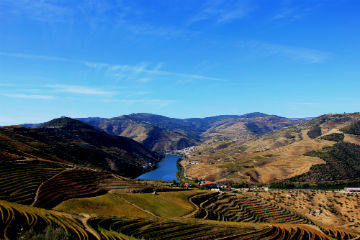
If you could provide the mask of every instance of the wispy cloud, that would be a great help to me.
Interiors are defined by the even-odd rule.
[[[154,25],[149,23],[149,21],[134,21],[134,19],[141,19],[141,9],[135,1],[109,0],[94,1],[90,0],[65,1],[43,0],[37,1],[27,0],[2,0],[0,3],[0,15],[5,14],[11,16],[21,16],[36,21],[54,23],[65,23],[69,24],[81,22],[87,25],[93,30],[97,29],[99,26],[111,24],[114,27],[134,34],[149,35],[155,35],[165,37],[186,36],[188,31],[175,27]]]
[[[206,80],[215,81],[225,81],[225,80],[218,78],[195,74],[191,74],[174,72],[169,71],[161,70],[163,64],[158,64],[153,67],[149,67],[148,64],[144,64],[144,63],[136,65],[121,65],[101,63],[91,62],[85,62],[85,65],[92,68],[102,69],[113,72],[117,77],[125,76],[125,73],[131,73],[136,76],[140,74],[155,75],[164,75],[180,77],[192,79]],[[139,81],[144,82],[149,82],[151,78],[147,77],[138,77]]]
[[[10,0],[2,0],[1,5],[3,12],[5,11],[9,14],[16,15],[20,15],[36,20],[40,21],[63,22],[68,21],[70,16],[74,15],[74,11],[72,8],[68,7],[64,4],[57,3],[53,1],[44,0],[40,1],[24,0],[18,0],[14,1]]]
[[[304,15],[299,13],[295,11],[297,10],[293,8],[284,8],[280,10],[272,17],[272,20],[277,20],[290,17],[295,18],[300,18]]]
[[[196,74],[181,73],[162,70],[164,64],[159,63],[154,66],[150,67],[149,64],[141,63],[136,65],[118,64],[111,64],[98,62],[94,62],[81,60],[75,60],[54,56],[41,55],[21,53],[14,53],[0,52],[0,56],[39,60],[52,61],[62,61],[81,64],[91,68],[102,69],[109,72],[112,72],[113,75],[120,78],[124,76],[129,76],[129,72],[132,78],[138,78],[138,81],[144,83],[152,81],[151,75],[164,75],[180,77],[191,79],[205,80],[216,81],[226,81],[223,79]],[[64,85],[52,85],[54,86],[58,86],[59,90],[70,92],[72,91],[76,91],[72,93],[91,92],[89,93],[83,93],[86,94],[91,94],[92,91],[87,91],[86,87],[76,86],[72,86],[72,88],[68,88],[68,86]],[[105,92],[96,90],[92,92],[103,92],[104,95]],[[147,74],[144,76],[138,76],[141,74]]]
[[[314,1],[310,3],[312,4],[306,4],[309,2],[305,1],[287,1],[287,0],[281,2],[281,6],[279,7],[274,15],[271,20],[292,19],[301,19],[303,18],[311,12],[316,9],[322,6],[327,1]]]
[[[247,16],[251,12],[253,8],[248,1],[224,0],[207,0],[203,5],[197,14],[188,20],[189,24],[201,21],[212,19],[219,23],[229,22],[234,20],[243,18]]]
[[[321,51],[309,48],[298,47],[294,47],[285,45],[268,43],[264,42],[254,41],[249,42],[241,42],[240,47],[256,50],[259,55],[272,56],[276,55],[281,56],[292,59],[292,60],[301,61],[308,63],[321,63],[331,58],[331,53]]]
[[[44,86],[47,87],[59,92],[63,92],[76,94],[93,95],[110,95],[114,94],[113,92],[100,90],[100,89],[85,87],[87,86],[69,85],[64,85],[56,84],[54,85],[48,85]]]
[[[25,99],[29,99],[46,100],[51,100],[55,99],[55,97],[47,95],[40,95],[24,94],[3,94],[3,96],[15,98]]]
[[[71,60],[66,58],[51,56],[42,55],[38,55],[22,53],[12,53],[0,52],[0,56],[11,57],[21,58],[28,59],[40,60],[55,61],[73,61]]]

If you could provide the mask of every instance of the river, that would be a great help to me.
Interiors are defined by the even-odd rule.
[[[177,165],[177,161],[180,157],[176,155],[167,155],[157,164],[157,168],[149,172],[143,174],[138,177],[137,178],[137,179],[146,180],[159,180],[168,181],[177,180],[176,174],[178,170]]]

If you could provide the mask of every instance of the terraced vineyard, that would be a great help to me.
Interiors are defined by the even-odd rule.
[[[66,235],[66,239],[74,239],[89,240],[93,239],[120,240],[128,239],[132,240],[141,239],[157,240],[174,239],[184,240],[189,239],[194,240],[215,239],[230,240],[237,239],[241,240],[272,239],[288,240],[307,239],[319,240],[348,239],[359,240],[360,238],[357,234],[334,228],[321,228],[322,232],[315,226],[307,224],[290,224],[268,223],[240,222],[217,221],[189,218],[146,218],[120,217],[92,218],[87,215],[72,215],[55,211],[12,203],[0,200],[0,239],[28,239],[26,233],[32,230],[39,232],[43,231],[48,226],[63,231]],[[233,201],[233,195],[229,194],[205,193],[196,195],[189,199],[194,203],[200,203],[201,206],[195,212],[194,216],[205,213],[208,217],[212,215],[208,208],[204,208],[208,200],[213,200],[217,198],[218,202],[223,201],[226,196]]]
[[[128,192],[148,192],[152,191],[152,187],[141,182],[132,180],[111,174],[107,172],[101,172],[89,169],[79,169],[77,168],[64,171],[58,174],[41,185],[33,205],[37,207],[47,208],[48,209],[53,207],[65,200],[73,198],[86,197],[94,196],[106,193],[107,191]]]
[[[12,161],[0,161],[0,199],[13,202],[24,204],[31,204],[34,200],[35,195],[36,191],[40,184],[64,169],[62,166],[38,161],[20,161],[16,162]]]
[[[213,193],[191,197],[191,201],[198,206],[198,211],[194,213],[195,217],[199,218],[224,221],[245,222],[257,222],[280,223],[305,224],[311,223],[311,221],[297,214],[279,206],[252,197],[248,195],[242,194]]]
[[[335,239],[343,239],[356,240],[360,240],[360,236],[354,233],[348,232],[340,229],[334,228],[323,228],[323,231],[327,233],[327,234]]]
[[[95,239],[95,237],[88,232],[81,222],[77,220],[70,215],[54,211],[47,210],[8,202],[0,200],[0,239],[16,239],[20,235],[31,229],[39,232],[49,226],[62,229],[70,239]]]
[[[214,223],[210,224],[205,224],[200,222],[188,221],[159,220],[135,219],[91,219],[88,224],[95,229],[100,229],[101,235],[104,239],[119,239],[116,238],[119,233],[138,238],[149,239],[229,239],[237,239],[242,235],[253,235],[258,234],[263,236],[270,235],[276,231],[276,229],[270,226],[257,226],[257,228],[253,226],[229,226],[222,224],[218,224]]]
[[[152,239],[156,240],[175,239],[183,240],[188,239],[196,240],[197,239],[214,239],[231,240],[235,239],[244,240],[270,239],[289,240],[305,239],[330,240],[331,238],[312,227],[305,225],[294,225],[288,224],[280,225],[237,223],[229,223],[209,221],[179,220],[160,220],[138,219],[107,219],[95,218],[88,221],[91,227],[99,231],[102,239],[123,239],[124,235],[131,236],[141,239]]]

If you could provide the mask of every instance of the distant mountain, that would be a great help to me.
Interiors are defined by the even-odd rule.
[[[132,139],[108,134],[80,121],[70,118],[62,117],[43,124],[37,128],[15,127],[0,127],[0,158],[14,160],[28,159],[35,160],[44,160],[56,163],[71,164],[81,166],[85,166],[107,170],[118,173],[123,176],[134,177],[139,175],[144,172],[148,168],[156,163],[160,157]]]
[[[189,159],[182,162],[186,170],[187,176],[193,178],[202,178],[219,181],[228,181],[252,183],[269,183],[290,184],[288,183],[334,185],[354,183],[360,184],[360,113],[347,114],[329,114],[320,116],[299,124],[282,128],[276,131],[272,131],[247,141],[221,141],[217,143],[198,146]],[[254,127],[254,122],[248,122],[253,132],[261,132],[265,127]],[[188,165],[188,161],[198,161],[198,165]],[[262,120],[258,125],[264,124]]]
[[[223,115],[211,117],[182,119],[171,118],[159,115],[144,113],[125,115],[109,119],[93,118],[86,118],[78,119],[106,132],[112,134],[131,138],[143,144],[148,148],[154,151],[163,152],[182,149],[190,146],[197,145],[207,141],[249,139],[255,136],[262,134],[301,122],[303,120],[295,119],[290,119],[282,117],[255,112],[243,115]]]
[[[188,147],[204,143],[222,141],[226,140],[233,141],[247,141],[263,134],[302,122],[305,119],[293,119],[257,112],[241,115],[223,115],[201,118],[178,119],[154,114],[144,113],[130,114],[108,119],[96,117],[82,118],[77,119],[107,133],[114,135],[127,137],[141,143],[150,150],[160,152],[165,152],[182,149]],[[38,127],[42,124],[23,124],[20,126],[34,127]]]

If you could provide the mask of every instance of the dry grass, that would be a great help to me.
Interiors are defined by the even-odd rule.
[[[319,225],[335,226],[341,228],[350,229],[357,232],[360,232],[360,195],[356,194],[351,194],[340,192],[332,192],[309,190],[294,190],[290,191],[286,190],[273,190],[266,193],[265,192],[247,193],[251,195],[292,210],[300,213]],[[314,211],[316,211],[319,210],[319,215],[315,216]],[[291,193],[292,197],[286,197],[287,193]]]
[[[206,179],[220,182],[230,180],[234,182],[269,183],[294,177],[302,174],[308,172],[313,165],[326,163],[325,161],[316,157],[304,156],[305,153],[312,151],[321,151],[324,147],[334,145],[335,141],[329,141],[319,138],[311,139],[307,134],[312,125],[301,125],[282,129],[247,142],[236,141],[226,146],[230,141],[223,141],[199,146],[190,159],[186,159],[181,162],[185,169],[186,177],[194,179]],[[345,122],[335,121],[330,116],[330,120],[321,123],[322,135],[326,135],[334,133],[341,133],[340,129],[351,123],[351,119]],[[345,134],[345,141],[360,145],[360,137],[349,134]],[[188,161],[198,161],[199,165],[189,165]],[[356,119],[360,117],[354,113],[351,118]],[[227,147],[219,149],[221,144]]]

